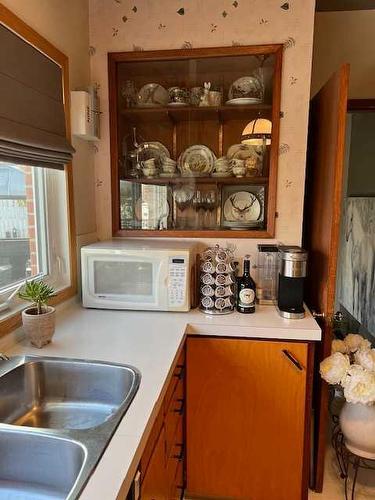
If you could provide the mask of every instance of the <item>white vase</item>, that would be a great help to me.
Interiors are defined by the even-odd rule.
[[[23,310],[22,313],[23,328],[31,343],[34,347],[41,348],[49,343],[50,343],[55,330],[55,310],[52,306],[47,306],[47,311],[40,314],[36,314],[36,308],[34,307]]]
[[[340,426],[345,438],[345,444],[348,450],[361,457],[371,459],[375,459],[375,405],[370,405],[370,406],[359,403],[357,404],[346,402],[343,407],[340,414]]]

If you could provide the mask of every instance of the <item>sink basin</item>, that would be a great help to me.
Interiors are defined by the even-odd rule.
[[[63,499],[67,498],[79,475],[86,458],[85,448],[80,444],[71,440],[22,431],[6,430],[0,430],[0,497],[9,500],[26,500]]]
[[[54,429],[88,429],[98,426],[111,419],[134,394],[137,376],[134,369],[126,366],[96,362],[55,358],[29,358],[1,376],[0,371],[0,422],[23,426]]]
[[[77,499],[105,450],[115,430],[128,408],[139,387],[141,377],[138,370],[128,365],[64,358],[29,356],[23,356],[0,361],[0,499],[17,500]]]

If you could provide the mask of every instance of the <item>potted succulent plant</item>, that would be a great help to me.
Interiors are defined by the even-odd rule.
[[[340,426],[345,438],[345,443],[348,449],[357,455],[366,458],[375,459],[375,349],[371,348],[370,342],[358,334],[349,334],[342,340],[334,340],[332,344],[332,354],[320,363],[320,374],[329,384],[336,385],[342,388],[344,397],[346,401],[340,413]]]
[[[19,298],[30,302],[34,305],[22,311],[22,318],[24,331],[34,346],[40,348],[52,341],[51,340],[55,330],[55,309],[47,304],[48,300],[55,295],[54,289],[42,281],[28,281],[18,294]]]

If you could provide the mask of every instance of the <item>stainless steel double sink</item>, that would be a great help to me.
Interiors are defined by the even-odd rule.
[[[64,358],[28,356],[23,356],[0,362],[0,499],[14,500],[73,499],[78,497],[104,451],[112,435],[128,408],[139,387],[140,377],[138,370],[130,366],[103,362]]]

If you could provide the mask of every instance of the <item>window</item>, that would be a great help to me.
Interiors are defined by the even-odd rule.
[[[70,285],[68,223],[68,209],[66,199],[66,191],[65,172],[59,170],[17,165],[0,161],[0,301],[27,278],[43,278],[58,290]]]
[[[10,164],[0,163],[0,291],[27,278],[46,275],[48,271],[48,266],[46,258],[47,250],[47,243],[45,231],[44,194],[44,172],[30,167],[21,167]]]
[[[69,66],[67,56],[25,24],[9,10],[2,6],[0,10],[0,84],[1,88],[0,113],[1,130],[0,139],[0,335],[12,330],[20,321],[20,311],[26,305],[13,294],[26,278],[41,278],[56,289],[58,293],[55,301],[60,302],[76,294],[76,274],[74,224],[72,200],[72,159],[74,151],[69,139]]]

